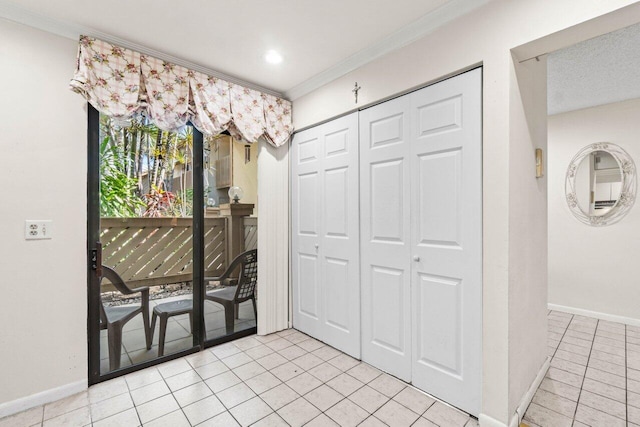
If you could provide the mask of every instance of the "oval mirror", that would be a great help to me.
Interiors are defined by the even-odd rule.
[[[568,168],[565,187],[568,205],[574,215],[581,221],[589,225],[600,226],[613,224],[621,219],[633,205],[635,198],[636,179],[635,172],[635,166],[629,155],[620,147],[614,144],[604,143],[590,145],[581,150],[573,159]]]

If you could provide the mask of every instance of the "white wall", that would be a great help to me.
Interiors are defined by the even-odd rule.
[[[546,58],[537,61],[515,62],[512,77],[511,93],[510,140],[518,143],[512,143],[509,150],[511,167],[509,172],[509,198],[516,203],[510,204],[509,279],[509,403],[517,405],[531,385],[531,376],[540,370],[540,365],[547,355],[547,258],[543,256],[547,248],[547,177],[535,178],[535,148],[547,151],[547,100],[546,96],[547,70]],[[522,408],[522,415],[527,408]]]
[[[629,153],[638,167],[640,163],[640,98],[551,116],[548,121],[549,161],[548,160],[549,189],[549,303],[609,315],[626,317],[640,323],[640,294],[638,258],[640,251],[640,207],[638,202],[619,223],[604,227],[593,227],[583,224],[573,217],[566,203],[564,190],[566,169],[573,156],[581,149],[593,142],[609,142],[617,144]]]
[[[555,50],[585,39],[640,21],[640,7],[636,4],[593,22],[584,22],[633,3],[625,0],[562,0],[556,1],[524,0],[496,0],[458,19],[416,42],[380,58],[294,101],[294,124],[298,129],[425,84],[477,64],[483,63],[483,240],[483,397],[481,425],[509,425],[528,385],[532,384],[544,361],[546,323],[543,319],[546,311],[546,216],[545,190],[532,173],[534,164],[533,148],[544,140],[539,131],[539,99],[528,102],[534,106],[533,119],[523,107],[525,96],[519,93],[539,84],[534,77],[526,78],[514,68],[511,50],[517,53],[516,61]],[[351,88],[356,80],[361,87],[358,106],[354,104]]]
[[[74,71],[77,48],[76,42],[0,19],[0,181],[4,182],[0,205],[0,383],[0,414],[6,403],[40,392],[73,384],[66,392],[86,386],[87,372],[86,295],[86,112],[82,98],[68,90],[68,83]],[[53,219],[53,240],[24,241],[24,223],[26,219]]]

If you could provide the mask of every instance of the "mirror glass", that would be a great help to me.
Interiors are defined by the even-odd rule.
[[[575,184],[575,189],[577,201],[580,208],[586,215],[593,216],[602,216],[609,212],[616,204],[621,194],[623,174],[617,161],[610,153],[605,151],[594,151],[583,158],[576,171]]]

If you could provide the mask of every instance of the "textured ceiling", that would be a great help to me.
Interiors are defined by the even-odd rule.
[[[548,114],[551,115],[640,97],[640,23],[626,28],[591,39],[552,53],[548,58]]]

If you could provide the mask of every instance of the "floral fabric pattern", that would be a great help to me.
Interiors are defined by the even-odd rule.
[[[202,132],[208,134],[215,135],[220,133],[227,129],[232,118],[231,113],[229,90],[229,83],[223,80],[197,72],[189,71],[190,75],[190,84],[192,96],[192,121],[195,127]]]
[[[81,94],[97,109],[102,113],[118,119],[127,119],[138,113],[146,113],[160,129],[172,131],[191,121],[197,129],[206,134],[215,135],[227,130],[235,137],[251,143],[256,142],[262,135],[270,143],[277,147],[287,142],[293,130],[291,116],[291,102],[286,100],[210,76],[87,36],[81,36],[76,71],[70,84],[71,89]]]
[[[266,94],[264,96],[264,111],[266,123],[266,130],[265,137],[274,146],[279,147],[287,142],[293,130],[291,111],[291,102]]]
[[[117,118],[127,118],[137,113],[141,109],[140,92],[140,53],[118,47],[102,41],[86,36],[81,36],[80,40],[76,72],[70,84],[72,89],[81,94],[98,110],[104,114]]]
[[[189,103],[189,87],[188,72],[186,68],[141,54],[141,72],[146,94],[147,110],[150,117],[159,128],[170,131],[185,125],[189,119],[188,109]]]
[[[257,141],[259,137],[263,135],[265,130],[265,118],[264,114],[262,93],[254,90],[233,84],[230,86],[231,100],[231,109],[233,117],[233,122],[229,129],[230,133],[236,137],[251,142]]]

